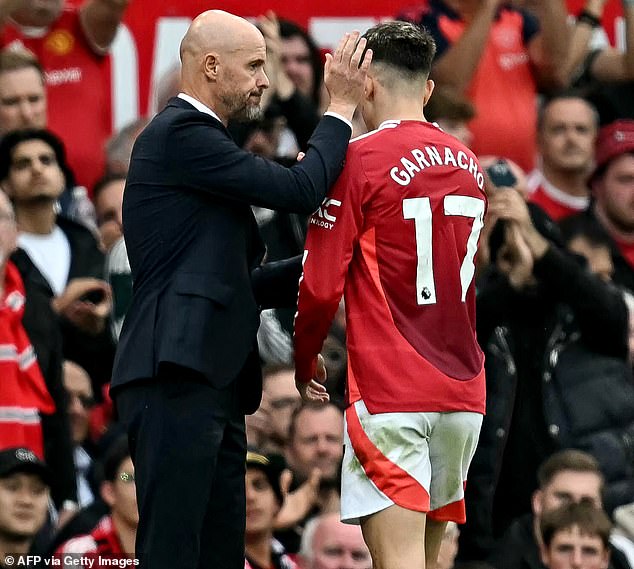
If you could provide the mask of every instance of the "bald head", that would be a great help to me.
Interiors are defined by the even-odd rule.
[[[182,41],[180,50],[182,63],[181,84],[183,92],[211,108],[225,125],[230,119],[241,120],[254,120],[261,115],[260,101],[263,92],[269,85],[264,69],[266,58],[266,44],[263,36],[257,28],[244,19],[223,11],[211,10],[203,13],[195,18]]]
[[[197,57],[207,52],[230,53],[238,50],[249,41],[258,40],[264,41],[261,33],[255,26],[243,18],[221,10],[210,10],[200,14],[193,21],[180,44],[180,58],[184,65],[188,56]]]
[[[306,569],[371,569],[372,563],[369,551],[364,541],[360,527],[356,525],[348,525],[341,522],[338,513],[326,513],[310,520],[307,524],[302,537],[300,556]]]

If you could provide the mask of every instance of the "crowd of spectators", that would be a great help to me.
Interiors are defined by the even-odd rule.
[[[487,412],[467,485],[467,525],[448,527],[438,567],[560,568],[577,555],[578,566],[626,569],[634,564],[634,0],[587,0],[580,14],[568,14],[565,0],[419,0],[393,16],[426,26],[439,46],[431,77],[437,86],[424,114],[477,152],[486,171],[489,205],[477,259],[477,333],[486,356]],[[0,568],[5,554],[56,556],[69,566],[76,556],[133,557],[137,521],[133,466],[108,394],[114,351],[133,288],[122,231],[122,202],[132,143],[151,117],[144,117],[112,133],[108,52],[129,0],[87,0],[79,7],[65,6],[63,0],[0,0]],[[245,569],[371,569],[370,557],[358,527],[342,525],[338,518],[347,362],[343,305],[323,348],[332,403],[322,406],[303,404],[295,387],[292,360],[293,309],[263,311],[258,337],[263,368],[263,395],[260,409],[247,419],[247,515]],[[229,126],[233,137],[246,149],[290,165],[305,148],[327,102],[320,49],[303,27],[268,12],[257,20],[267,44],[269,88],[265,94],[263,119]],[[307,220],[303,216],[253,208],[271,261],[302,254]],[[607,2],[622,4],[626,51],[607,44],[600,24]],[[156,98],[165,101],[178,93],[178,74],[172,73]],[[361,117],[355,117],[354,137],[366,131]]]

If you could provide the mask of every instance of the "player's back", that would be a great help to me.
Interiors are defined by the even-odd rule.
[[[362,225],[347,277],[345,291],[348,331],[350,400],[363,398],[370,411],[484,411],[483,356],[475,337],[475,314],[474,259],[485,210],[484,177],[475,156],[461,143],[432,124],[420,121],[387,121],[377,130],[351,142],[347,162],[358,181],[349,187],[362,195],[356,196],[362,211]]]

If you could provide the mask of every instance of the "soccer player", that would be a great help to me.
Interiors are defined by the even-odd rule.
[[[343,292],[345,297],[349,359],[348,372],[345,447],[342,472],[342,520],[360,524],[376,569],[408,569],[434,565],[447,521],[465,522],[464,483],[477,442],[485,406],[484,359],[475,337],[474,260],[486,206],[483,172],[472,152],[456,139],[424,120],[423,107],[435,86],[428,76],[436,45],[428,33],[407,22],[389,22],[372,27],[364,36],[374,55],[366,80],[362,114],[370,132],[350,142],[344,172],[323,203],[310,219],[295,327],[296,385],[305,400],[327,400],[320,350]]]

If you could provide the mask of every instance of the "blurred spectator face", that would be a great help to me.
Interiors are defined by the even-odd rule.
[[[549,569],[607,569],[609,562],[609,552],[605,547],[601,538],[596,535],[582,534],[578,526],[573,526],[572,528],[561,530],[555,533],[548,548],[543,550],[542,556],[545,564]]]
[[[130,528],[136,528],[139,520],[134,473],[135,471],[131,458],[129,456],[120,464],[114,482],[107,481],[102,484],[102,496],[105,502],[110,506],[113,517]]]
[[[601,488],[602,482],[600,478],[596,473],[571,471],[558,472],[544,488],[536,491],[533,496],[533,512],[537,518],[543,513],[555,509],[568,503],[578,503],[583,500],[591,503],[598,508],[602,508]]]
[[[274,520],[279,510],[279,505],[274,492],[264,472],[257,468],[247,468],[245,481],[246,485],[246,538],[253,537],[271,532],[274,524]]]
[[[15,11],[11,14],[12,18],[17,22],[22,25],[37,27],[46,27],[53,23],[59,16],[63,8],[64,0],[24,0],[21,4],[21,8]]]
[[[93,393],[90,378],[83,368],[70,361],[65,361],[63,368],[63,378],[64,386],[68,394],[69,401],[68,412],[73,440],[76,445],[80,445],[85,441],[88,436],[90,411],[94,403]]]
[[[269,412],[268,418],[269,422],[270,434],[276,440],[286,442],[288,435],[288,431],[293,412],[301,405],[301,397],[295,386],[294,375],[294,370],[281,370],[266,377],[263,390],[262,403]]]
[[[287,463],[300,480],[308,479],[312,470],[316,467],[320,469],[323,479],[332,481],[337,479],[343,452],[343,416],[340,410],[333,405],[325,405],[321,407],[307,407],[301,410],[295,419],[295,430],[293,438],[289,441],[287,449]]]
[[[122,208],[123,196],[125,185],[125,180],[113,180],[100,190],[95,199],[95,210],[99,232],[106,251],[109,251],[122,235]]]
[[[25,128],[45,128],[47,121],[46,91],[42,78],[38,70],[33,67],[24,68],[0,73],[0,132],[4,133]]]
[[[338,514],[327,514],[315,530],[312,547],[312,558],[308,565],[308,569],[371,569],[372,563],[369,551],[363,539],[360,526],[348,525],[341,522]]]
[[[56,199],[62,194],[65,182],[64,175],[57,161],[54,150],[45,141],[34,139],[19,144],[14,148],[8,175],[6,181],[7,193],[17,202],[28,202],[40,199]]]
[[[611,281],[614,269],[610,248],[606,245],[595,245],[583,236],[577,236],[568,243],[568,248],[575,253],[581,255],[587,259],[589,268],[591,272],[597,275],[602,279],[607,282]]]
[[[282,38],[282,54],[281,59],[285,72],[292,81],[297,89],[304,95],[308,97],[312,97],[314,85],[313,69],[311,63],[311,56],[309,47],[301,36],[294,36],[287,38]]]
[[[16,472],[0,479],[0,534],[12,540],[29,539],[33,538],[45,522],[47,513],[49,494],[49,488],[38,475],[22,472]]]
[[[595,115],[590,105],[581,98],[565,98],[555,100],[545,109],[539,137],[539,145],[543,161],[553,169],[566,172],[589,172],[592,166],[597,129]]]
[[[628,232],[634,231],[634,154],[628,153],[614,158],[608,165],[602,177],[595,182],[595,196],[599,206],[607,218],[619,231]]]
[[[17,247],[17,228],[13,208],[8,198],[4,192],[0,191],[0,266],[4,263]]]
[[[444,119],[439,119],[436,121],[443,131],[453,136],[463,143],[465,146],[469,147],[473,140],[473,135],[470,129],[469,129],[467,121]]]

